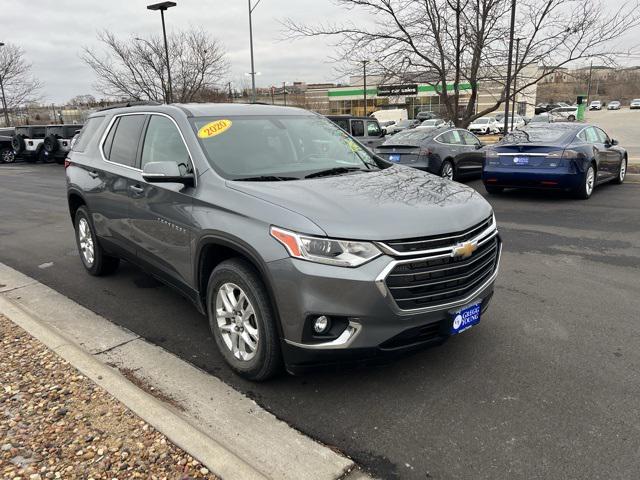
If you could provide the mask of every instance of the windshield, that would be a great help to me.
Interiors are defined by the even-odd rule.
[[[490,120],[487,118],[482,118],[475,120],[474,124],[475,123],[480,124],[485,124],[489,123]]]
[[[286,180],[303,178],[311,174],[334,169],[363,170],[378,170],[384,166],[377,163],[372,155],[332,122],[322,117],[309,115],[302,116],[258,116],[200,117],[192,119],[194,129],[211,165],[224,177],[233,180],[247,179],[258,180]],[[343,173],[337,170],[335,174]]]

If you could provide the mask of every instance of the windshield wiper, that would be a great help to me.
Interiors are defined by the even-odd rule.
[[[314,178],[326,176],[336,175],[349,173],[355,171],[366,171],[358,167],[335,167],[330,169],[322,170],[307,175],[303,178]]]
[[[300,179],[297,177],[275,176],[266,176],[258,176],[234,179],[234,181],[280,181],[296,180]]]

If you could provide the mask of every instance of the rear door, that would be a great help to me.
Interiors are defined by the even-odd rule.
[[[131,186],[131,217],[132,239],[136,247],[136,253],[139,260],[145,263],[171,283],[180,288],[187,287],[190,283],[192,266],[191,261],[191,240],[193,236],[194,221],[192,215],[192,197],[195,187],[187,187],[178,183],[150,183],[143,180],[141,171],[147,162],[175,162],[183,173],[194,173],[190,155],[178,126],[170,117],[163,114],[150,114],[141,143],[139,169]]]
[[[93,222],[99,236],[116,247],[133,256],[135,255],[135,247],[131,237],[130,210],[131,204],[130,189],[131,183],[139,174],[136,165],[141,132],[146,121],[146,114],[125,114],[114,117],[107,128],[99,146],[101,156],[103,161],[100,168],[88,167],[87,174],[90,178],[89,183],[93,187],[84,189],[91,210]]]
[[[434,139],[441,145],[439,156],[443,162],[447,157],[453,159],[456,166],[455,168],[458,169],[458,163],[460,155],[466,152],[467,147],[464,143],[460,130],[448,130]]]

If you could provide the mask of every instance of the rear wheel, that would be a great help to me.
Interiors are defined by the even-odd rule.
[[[577,198],[584,199],[589,199],[593,192],[595,186],[596,176],[596,169],[592,163],[588,168],[584,175],[580,186],[576,188],[574,192]]]
[[[572,122],[576,120],[576,117],[574,115],[570,115],[567,117],[568,121]]]
[[[440,175],[443,179],[444,178],[451,180],[454,180],[455,174],[454,166],[452,162],[450,160],[446,160],[441,164]]]
[[[5,163],[13,163],[15,160],[15,154],[13,148],[9,147],[5,147],[0,150],[0,162]]]
[[[499,194],[503,192],[504,191],[504,187],[493,186],[485,185],[485,187],[486,191],[490,194]]]
[[[80,206],[77,211],[75,217],[76,240],[82,263],[89,274],[96,276],[108,275],[116,270],[119,264],[119,258],[108,256],[98,242],[87,208],[84,206]]]
[[[207,308],[210,327],[219,350],[232,369],[245,378],[256,381],[266,380],[279,372],[282,364],[278,333],[270,302],[264,284],[251,265],[240,259],[230,259],[219,264],[211,274],[207,290]]]
[[[612,181],[616,184],[622,184],[624,181],[626,175],[627,165],[627,158],[623,158],[620,167],[618,176]]]

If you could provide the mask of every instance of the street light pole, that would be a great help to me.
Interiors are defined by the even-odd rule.
[[[362,60],[361,62],[363,66],[363,82],[364,104],[364,116],[368,115],[367,114],[367,94],[366,73],[366,66],[369,62],[369,60]]]
[[[283,82],[283,90],[284,106],[288,105],[287,104],[286,99],[287,92],[286,91],[286,82]]]
[[[261,0],[257,0],[253,7],[251,4],[251,0],[248,0],[249,24],[250,48],[251,69],[250,73],[252,81],[252,102],[255,103],[256,101],[256,93],[255,76],[256,74],[254,66],[254,55],[253,44],[252,21],[252,14],[255,8],[257,7]]]
[[[514,29],[515,27],[516,0],[511,0],[511,17],[509,41],[508,63],[507,68],[505,107],[504,127],[504,134],[508,133],[509,111],[511,90],[510,92],[511,82],[511,77],[513,54]]]
[[[169,56],[164,15],[164,11],[172,7],[176,6],[176,3],[171,1],[166,1],[160,3],[149,5],[148,4],[147,9],[157,11],[155,10],[159,10],[161,14],[162,28],[163,32],[164,44],[166,60],[168,80],[168,91],[165,99],[165,103],[169,103],[173,102],[172,87],[172,82],[171,77]]]
[[[516,55],[514,71],[513,88],[514,93],[513,98],[511,117],[511,125],[513,130],[516,105],[517,78],[519,59],[519,47],[521,38],[516,38]]]
[[[5,94],[3,82],[3,76],[1,71],[0,74],[0,88],[2,95],[2,104],[3,108],[6,127],[9,127],[9,118],[8,114]],[[0,42],[0,47],[1,47],[5,46],[4,42]]]

